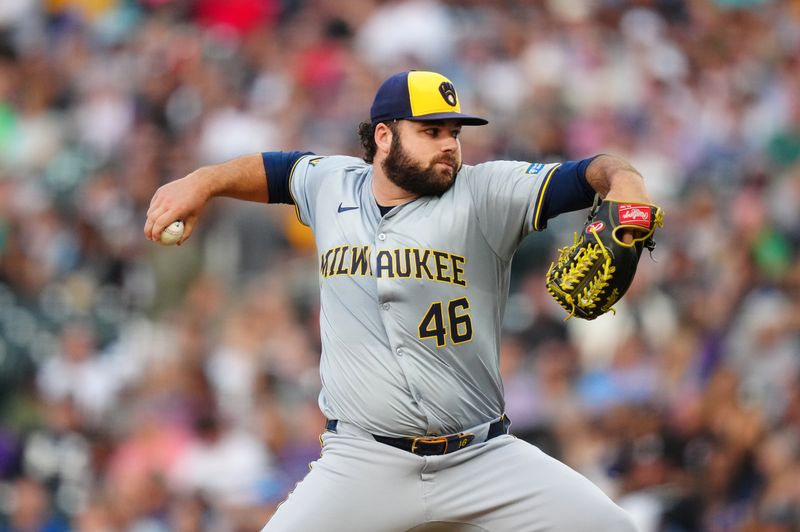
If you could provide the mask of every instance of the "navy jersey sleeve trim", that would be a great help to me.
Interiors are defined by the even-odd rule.
[[[595,192],[586,179],[585,174],[587,168],[595,157],[576,161],[568,161],[554,168],[546,178],[540,191],[537,211],[534,220],[533,227],[535,231],[543,230],[546,226],[548,220],[560,214],[590,207],[594,201]]]
[[[310,224],[305,222],[302,217],[300,209],[300,205],[295,197],[294,193],[292,191],[292,181],[295,175],[295,170],[297,165],[303,156],[300,156],[294,163],[289,173],[288,182],[288,186],[291,202],[294,206],[295,214],[297,219],[301,224],[310,228]],[[315,155],[309,152],[308,155]]]
[[[292,170],[299,159],[306,155],[311,155],[311,152],[264,152],[261,154],[267,178],[268,192],[269,203],[281,203],[294,205],[295,202],[290,193],[289,184],[289,180]]]

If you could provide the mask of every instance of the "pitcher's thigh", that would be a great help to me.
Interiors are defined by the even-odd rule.
[[[350,444],[339,441],[330,445],[326,438],[326,447],[321,458],[312,464],[311,470],[278,508],[261,532],[291,532],[321,530],[336,532],[373,532],[405,530],[420,522],[421,508],[418,489],[413,485],[413,473],[405,463],[381,454],[383,445],[376,442],[372,445]],[[341,441],[342,436],[334,436]]]
[[[608,531],[634,532],[636,528],[628,514],[618,506],[600,489],[586,478],[564,464],[547,455],[534,446],[512,437],[504,437],[489,443],[485,452],[467,463],[465,469],[453,468],[451,477],[447,479],[448,493],[439,492],[449,515],[441,518],[475,524],[492,531],[509,530],[519,531],[556,532]]]

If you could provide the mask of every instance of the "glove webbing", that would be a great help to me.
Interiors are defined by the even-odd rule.
[[[589,244],[579,251],[568,271],[562,274],[559,290],[561,297],[571,305],[571,312],[565,319],[565,321],[575,315],[576,306],[582,308],[594,308],[602,292],[608,285],[616,268],[612,264],[612,257],[595,230],[591,229],[591,233],[597,242],[596,246]],[[572,295],[562,290],[571,290],[573,285],[582,281],[594,266],[597,272],[589,283],[581,292],[576,303]],[[560,249],[559,264],[567,262],[572,252],[579,244],[578,235],[574,232],[574,245]],[[548,286],[547,291],[558,300],[554,287]],[[611,297],[609,306],[616,301],[616,297]],[[599,261],[599,254],[603,254],[603,261]],[[615,308],[602,310],[610,310],[615,314]],[[591,210],[596,211],[597,203]],[[590,221],[595,214],[590,214]]]

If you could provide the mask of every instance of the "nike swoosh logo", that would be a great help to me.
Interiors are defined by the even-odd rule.
[[[345,211],[355,210],[359,208],[358,206],[348,207],[343,207],[342,204],[341,202],[338,208],[338,213],[347,212]]]

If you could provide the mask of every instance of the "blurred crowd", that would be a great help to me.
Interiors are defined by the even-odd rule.
[[[544,271],[586,214],[566,214],[526,241],[515,260],[501,359],[512,431],[588,476],[634,515],[643,531],[800,531],[800,1],[790,0],[3,0],[0,4],[0,531],[242,531],[259,529],[318,454],[323,420],[317,408],[319,343],[316,257],[311,238],[288,207],[219,200],[210,205],[192,239],[180,247],[162,248],[142,238],[143,217],[155,188],[200,166],[257,151],[305,149],[321,154],[360,154],[356,131],[382,78],[406,68],[438,70],[454,81],[465,109],[490,118],[490,126],[465,130],[462,140],[466,164],[497,158],[536,161],[573,160],[604,152],[626,157],[640,170],[667,219],[652,257],[644,256],[634,285],[612,315],[590,322],[569,320],[544,291]]]

